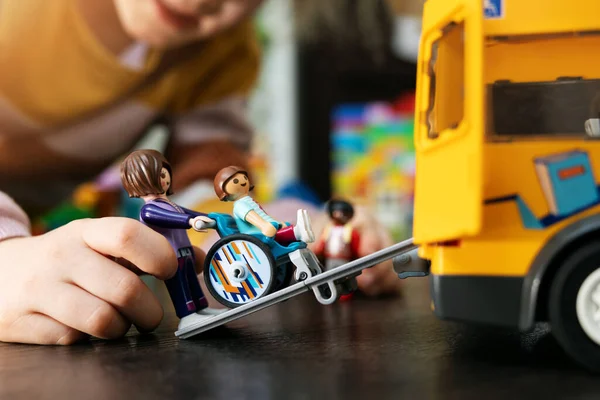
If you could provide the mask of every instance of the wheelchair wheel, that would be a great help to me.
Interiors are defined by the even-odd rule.
[[[234,308],[266,295],[274,291],[275,277],[277,273],[276,264],[269,248],[259,240],[251,236],[242,234],[235,234],[221,239],[213,245],[207,254],[204,266],[204,275],[206,286],[213,297],[222,304],[230,308]]]

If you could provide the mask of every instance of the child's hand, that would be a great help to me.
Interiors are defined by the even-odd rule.
[[[150,331],[157,327],[163,316],[163,310],[157,298],[136,274],[112,260],[119,258],[125,259],[142,271],[162,279],[170,278],[178,268],[175,253],[165,238],[137,221],[125,218],[101,218],[76,221],[42,236],[10,239],[0,242],[0,341],[45,344],[71,344],[88,335],[106,339],[121,337],[128,331],[132,323],[141,331]]]
[[[363,206],[355,206],[355,215],[351,223],[360,231],[359,258],[368,255],[394,244],[388,229],[382,226],[368,210]],[[364,270],[356,279],[360,290],[364,293],[371,296],[397,294],[400,292],[402,282],[398,275],[394,270],[392,261],[391,259]]]

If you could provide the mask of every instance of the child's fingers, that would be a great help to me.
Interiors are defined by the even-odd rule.
[[[359,289],[368,295],[375,296],[399,293],[402,286],[402,281],[398,277],[390,263],[386,262],[387,263],[379,264],[366,270],[359,276],[357,278]]]
[[[99,338],[108,339],[122,337],[129,329],[130,325],[123,316],[119,314],[115,308],[82,289],[74,285],[66,283],[55,283],[45,288],[43,300],[37,303],[37,311],[46,315],[67,326]]]
[[[107,302],[140,329],[144,331],[151,331],[158,326],[163,316],[163,310],[159,301],[152,292],[136,274],[129,270],[124,268],[104,257],[88,250],[85,256],[88,261],[86,268],[75,268],[69,271],[70,281],[98,298]]]
[[[163,280],[171,277],[175,274],[177,267],[176,255],[167,240],[160,234],[133,219],[125,218],[110,217],[86,220],[82,228],[81,236],[89,247],[103,254],[125,259],[135,265],[141,270]]]
[[[395,271],[391,271],[382,282],[382,286],[381,290],[383,294],[396,295],[401,295],[403,286],[403,281],[399,278],[397,273]]]
[[[81,340],[87,336],[83,333],[67,326],[45,315],[37,313],[31,313],[23,315],[12,323],[9,329],[2,329],[3,333],[0,337],[3,342],[13,342],[37,344],[52,345],[69,345]]]
[[[364,293],[370,296],[376,296],[384,294],[389,294],[398,292],[401,286],[401,282],[394,271],[392,260],[387,260],[363,271],[357,278],[358,287]],[[377,224],[372,225],[362,224],[361,235],[359,250],[359,256],[365,256],[373,253],[391,245],[393,242],[390,236],[386,233],[385,229],[380,228]]]
[[[361,232],[360,245],[359,243],[358,255],[361,257],[371,254],[381,249],[380,243],[377,236],[375,232],[369,231]]]
[[[129,261],[123,258],[112,257],[113,260],[118,264],[128,269],[137,275],[149,275],[147,274],[132,263]]]
[[[377,269],[377,265],[368,269],[363,270],[361,274],[356,278],[358,287],[358,289],[368,296],[378,296],[381,292],[381,284],[382,276],[381,272]]]
[[[361,275],[357,277],[357,282],[360,290],[369,296],[377,296],[397,291],[399,284],[399,280],[394,272],[391,260],[387,260],[383,262],[363,271]],[[388,238],[382,236],[378,231],[368,228],[361,234],[361,242],[359,252],[361,256],[368,255],[380,250],[390,243]]]
[[[377,225],[366,227],[364,227],[360,232],[359,256],[365,256],[371,254],[393,244],[392,238],[386,233],[385,229]]]

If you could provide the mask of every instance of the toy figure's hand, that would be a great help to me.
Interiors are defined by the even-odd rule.
[[[150,331],[157,327],[163,316],[162,306],[152,292],[135,273],[112,260],[119,258],[127,260],[139,270],[162,279],[170,278],[177,270],[177,261],[173,249],[163,236],[135,220],[124,218],[102,218],[76,221],[41,236],[9,239],[0,242],[0,341],[45,344],[70,344],[90,335],[105,339],[121,337],[126,334],[132,323],[141,331]]]
[[[190,220],[190,224],[191,226],[195,231],[202,232],[206,231],[206,229],[214,227],[217,223],[215,221],[207,217],[202,216],[198,216]]]
[[[277,232],[277,230],[275,226],[269,223],[268,222],[261,230],[262,234],[268,237],[272,237],[271,238],[275,236]]]

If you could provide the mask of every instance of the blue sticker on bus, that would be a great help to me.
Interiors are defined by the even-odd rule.
[[[487,19],[498,19],[504,17],[504,0],[483,0],[484,6],[484,17]]]

